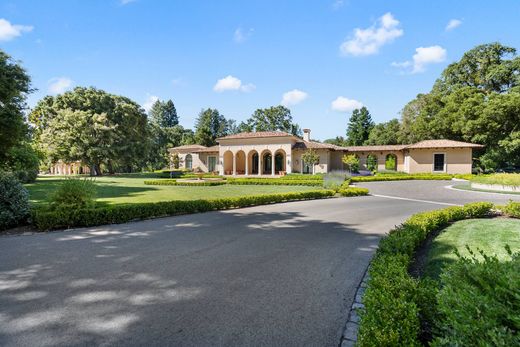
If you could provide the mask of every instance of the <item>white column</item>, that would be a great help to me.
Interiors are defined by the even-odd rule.
[[[272,153],[271,156],[271,168],[272,170],[271,175],[274,176],[275,174],[275,160],[274,153]]]
[[[237,154],[233,153],[233,175],[236,176],[236,155]]]
[[[218,159],[218,163],[219,175],[222,176],[224,175],[224,164],[223,157],[219,155]]]
[[[245,175],[248,176],[249,174],[248,162],[249,156],[249,152],[247,155],[246,153],[245,160]]]
[[[260,176],[262,174],[263,168],[262,156],[264,155],[260,154],[259,153],[258,160],[258,175]]]
[[[288,155],[286,157],[286,173],[288,174],[292,173],[292,168],[291,157],[292,156]]]

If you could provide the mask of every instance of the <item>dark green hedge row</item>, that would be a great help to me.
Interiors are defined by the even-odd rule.
[[[240,185],[291,185],[314,186],[322,186],[323,182],[319,180],[299,180],[295,179],[275,178],[228,178],[226,180],[229,184]]]
[[[124,223],[129,221],[159,217],[182,214],[197,213],[215,210],[219,210],[299,200],[326,198],[336,194],[331,190],[317,190],[304,192],[273,194],[209,200],[175,201],[121,205],[83,209],[66,209],[55,211],[49,211],[42,209],[36,209],[32,211],[32,221],[39,230],[48,230],[62,228]]]
[[[383,175],[365,176],[353,176],[351,179],[352,182],[361,182],[384,181],[412,180],[450,180],[455,176],[448,174],[408,174],[404,175],[394,174],[389,175],[381,174]]]
[[[370,277],[363,300],[365,307],[361,315],[361,320],[357,343],[361,346],[413,346],[420,345],[419,337],[422,332],[421,323],[431,321],[435,303],[435,295],[431,293],[437,288],[426,280],[420,280],[413,278],[409,275],[408,270],[416,250],[424,241],[430,233],[445,227],[452,222],[464,219],[484,217],[490,214],[493,207],[491,203],[484,202],[468,204],[462,207],[450,207],[445,209],[416,214],[402,224],[391,231],[387,237],[383,238],[369,268]]]
[[[319,174],[314,175],[308,174],[289,174],[285,176],[280,177],[285,180],[314,180],[323,181],[323,175]]]
[[[217,186],[227,184],[227,182],[225,181],[206,181],[194,182],[178,181],[175,179],[159,179],[157,180],[146,180],[145,179],[144,184],[149,185],[164,185],[187,186]]]
[[[347,197],[356,196],[361,196],[368,195],[369,191],[367,188],[355,187],[345,187],[347,188],[343,188],[339,189],[338,193],[343,196]]]

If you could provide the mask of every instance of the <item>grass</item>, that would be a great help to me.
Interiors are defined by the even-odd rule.
[[[316,187],[306,186],[281,186],[259,185],[226,185],[209,187],[177,186],[152,186],[143,184],[145,179],[156,178],[158,175],[150,174],[130,174],[126,175],[96,177],[95,180],[97,187],[97,201],[109,204],[128,204],[146,202],[152,202],[178,200],[190,200],[220,198],[235,197],[277,193],[298,192],[316,190]],[[39,177],[35,183],[27,184],[26,187],[29,191],[31,203],[37,206],[45,203],[49,195],[64,178],[63,176],[48,176],[44,177]]]
[[[520,174],[516,174],[500,173],[502,174],[482,175],[476,176],[471,179],[472,182],[486,184],[506,185],[509,186],[520,186]]]
[[[471,219],[456,222],[442,231],[433,241],[428,254],[426,269],[426,275],[437,279],[443,267],[456,261],[457,257],[454,250],[456,250],[463,256],[469,255],[466,245],[474,252],[478,254],[477,249],[481,250],[488,255],[495,255],[500,259],[510,259],[505,249],[505,245],[509,245],[514,253],[520,250],[520,220],[516,219],[500,218],[494,218],[492,219]]]

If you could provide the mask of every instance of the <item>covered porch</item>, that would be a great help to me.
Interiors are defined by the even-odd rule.
[[[221,159],[222,175],[237,177],[250,176],[261,177],[265,176],[272,177],[282,176],[291,172],[290,167],[290,158],[283,149],[269,150],[271,149],[254,149],[247,151],[241,149],[236,151],[226,150],[219,159]]]

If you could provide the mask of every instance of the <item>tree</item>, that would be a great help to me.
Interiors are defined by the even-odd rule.
[[[297,136],[301,136],[301,130],[298,124],[294,123],[289,109],[281,105],[279,106],[274,106],[263,109],[257,109],[247,121],[241,123],[239,127],[240,131],[245,131],[249,132],[254,131],[283,131]]]
[[[476,151],[476,164],[485,169],[493,170],[502,167],[513,166],[520,167],[520,146],[518,142],[520,118],[520,58],[516,56],[516,49],[496,43],[492,43],[478,46],[465,53],[461,60],[451,64],[445,69],[428,94],[421,94],[407,104],[401,113],[402,121],[400,138],[406,143],[415,142],[426,139],[441,138],[485,144],[485,149]]]
[[[342,162],[346,165],[349,172],[358,172],[359,170],[359,159],[355,154],[352,154],[348,155],[344,155],[342,158]]]
[[[52,97],[47,97],[40,101],[31,113],[29,117],[35,128],[35,140],[41,149],[48,157],[52,163],[58,160],[71,161],[79,160],[91,166],[91,174],[98,175],[102,174],[101,165],[105,166],[109,172],[121,171],[129,172],[144,165],[149,145],[149,131],[146,114],[138,104],[128,98],[107,93],[95,88],[77,87],[72,91]]]
[[[327,139],[323,142],[326,143],[331,144],[339,146],[344,146],[346,145],[346,141],[344,137],[340,136],[336,136],[335,138]]]
[[[17,62],[13,61],[9,55],[0,50],[0,165],[4,162],[8,156],[9,150],[26,139],[28,129],[25,123],[24,110],[26,107],[26,100],[27,94],[31,92],[30,83],[30,78],[22,66]]]
[[[370,113],[366,107],[362,107],[361,109],[355,109],[352,114],[349,120],[347,131],[347,139],[346,143],[350,146],[359,146],[364,144],[368,139],[369,134],[371,130],[374,126],[374,122],[372,121]]]
[[[216,109],[209,108],[200,112],[197,118],[195,126],[195,134],[194,134],[196,143],[206,146],[211,146],[216,145],[216,138],[228,135],[228,128],[229,124],[225,117],[219,113],[220,112]]]
[[[400,124],[398,119],[393,119],[387,122],[376,124],[371,130],[367,139],[364,144],[369,145],[394,145],[400,143],[398,138],[400,133]]]
[[[312,169],[312,173],[314,176],[315,172],[315,167],[319,162],[319,156],[314,150],[310,149],[308,150],[302,154],[301,159],[305,164],[310,165],[311,165]]]
[[[158,127],[165,128],[170,128],[175,126],[179,124],[179,121],[176,109],[172,100],[171,99],[165,102],[158,100],[153,104],[149,112],[150,122],[154,125]]]

